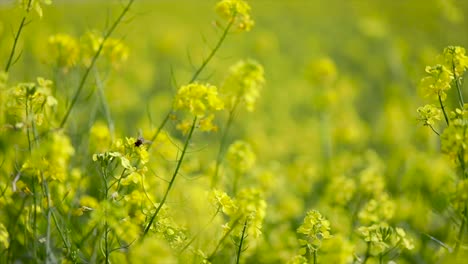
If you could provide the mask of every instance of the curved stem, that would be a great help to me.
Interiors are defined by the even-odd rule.
[[[20,36],[22,31],[26,24],[26,20],[27,16],[28,15],[31,8],[32,0],[29,0],[28,5],[26,9],[26,13],[23,17],[20,23],[19,27],[15,36],[13,46],[10,53],[5,69],[5,73],[6,71],[7,73],[12,65],[13,58],[16,51],[16,47]]]
[[[220,211],[221,210],[221,206],[219,206],[215,213],[207,224],[199,231],[193,237],[179,252],[179,255],[183,253],[196,239],[208,226],[210,224],[211,224]]]
[[[148,146],[148,151],[152,145],[157,138],[160,133],[169,119],[172,112],[173,111],[169,111],[166,115],[162,122],[158,128],[156,132],[152,137]]]
[[[232,21],[227,25],[222,34],[215,47],[210,53],[207,58],[203,61],[201,65],[192,76],[189,82],[190,83],[194,82],[199,76],[201,73],[211,60],[219,49],[226,38],[232,25],[234,20],[230,20]],[[157,137],[162,129],[166,124],[172,112],[172,107],[171,109],[167,114],[158,128],[158,129],[154,136],[152,137],[151,141],[154,141]]]
[[[73,97],[70,105],[67,110],[65,115],[62,120],[60,124],[60,128],[64,127],[72,110],[76,103],[83,89],[84,85],[91,70],[94,66],[103,49],[104,45],[106,41],[114,31],[130,8],[134,0],[130,0],[119,16],[115,21],[110,28],[106,33],[91,61],[90,65],[86,68],[85,72],[81,79],[78,87]]]
[[[221,46],[228,34],[230,29],[234,23],[235,19],[231,19],[229,23],[224,30],[214,49],[212,50],[208,56],[202,63],[202,64],[194,74],[191,79],[189,83],[191,83],[195,81],[203,70],[211,60]],[[235,18],[235,14],[233,17]]]
[[[185,156],[187,149],[195,128],[197,120],[197,117],[194,117],[189,133],[185,141],[181,156],[177,163],[176,167],[168,186],[164,195],[155,212],[151,217],[149,222],[145,229],[143,234],[142,239],[146,236],[150,228],[165,202],[178,174],[180,168],[183,160]]]
[[[240,217],[235,220],[230,228],[224,235],[220,240],[215,248],[208,258],[206,259],[211,260],[212,260],[214,256],[215,256],[219,249],[222,244],[226,238],[227,238],[237,225],[239,223]]]
[[[211,188],[215,187],[218,181],[219,168],[221,164],[223,157],[224,149],[226,144],[228,132],[233,122],[234,118],[234,114],[237,104],[235,104],[233,108],[229,113],[229,115],[225,128],[223,132],[218,151],[217,156],[215,167],[215,171],[211,181]]]

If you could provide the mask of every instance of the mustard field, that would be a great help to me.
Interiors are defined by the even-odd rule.
[[[468,101],[465,79],[468,66],[468,2],[459,0],[392,1],[376,0],[145,0],[71,1],[61,0],[0,0],[0,263],[250,263],[325,264],[466,263],[468,258]]]

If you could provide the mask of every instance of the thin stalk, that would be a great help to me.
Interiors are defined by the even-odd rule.
[[[10,68],[12,65],[13,58],[16,51],[17,44],[20,36],[23,29],[26,25],[26,20],[29,13],[31,9],[32,0],[28,0],[28,5],[26,9],[26,12],[21,21],[17,31],[15,35],[13,46],[10,53],[4,72],[8,72]]]
[[[104,190],[105,208],[104,215],[105,219],[104,226],[104,239],[105,247],[104,251],[105,259],[105,263],[108,264],[110,263],[110,258],[109,260],[110,255],[109,244],[109,236],[108,238],[109,230],[109,226],[107,216],[108,218],[108,192],[109,190],[107,176],[108,178],[107,166],[106,169],[102,168],[103,171],[102,171],[104,183]]]
[[[449,120],[444,106],[440,95],[439,93],[438,98],[442,111],[447,125],[449,125]]]
[[[32,232],[33,230],[32,237],[32,253],[35,260],[37,260],[37,245],[36,241],[37,235],[37,204],[36,181],[36,177],[34,176],[33,175],[32,180],[33,207]],[[32,111],[32,108],[28,102],[29,102],[29,95],[28,95],[25,101],[26,123],[27,121],[26,128],[29,154],[31,155],[32,153],[32,148],[31,133],[30,124],[29,126],[30,121],[33,122],[34,117],[31,117],[31,113],[30,108],[29,110],[30,106]],[[26,93],[29,94],[29,92]]]
[[[152,137],[150,140],[148,147],[148,151],[152,145],[157,138],[160,133],[166,124],[169,119],[172,112],[172,108],[171,111],[169,111],[163,120],[163,121],[158,128],[156,132]]]
[[[230,23],[227,25],[222,34],[215,47],[210,53],[207,58],[203,61],[201,65],[192,76],[189,82],[190,83],[194,82],[199,76],[201,73],[211,60],[219,49],[227,36],[232,25],[234,21],[234,19],[232,19]],[[172,107],[171,109],[166,115],[162,122],[158,128],[158,129],[151,139],[150,146],[149,144],[148,149],[150,148],[152,143],[157,137],[166,124],[169,119],[172,112]]]
[[[59,225],[56,217],[53,211],[51,211],[51,215],[54,222],[56,228],[59,233],[60,236],[64,245],[67,250],[67,254],[70,254],[71,252],[71,245],[67,241],[64,234]]]
[[[458,98],[460,107],[463,109],[464,103],[464,101],[461,89],[460,84],[461,79],[457,75],[455,69],[455,64],[452,59],[452,69],[455,76],[455,82],[458,94]]]
[[[124,16],[129,10],[134,0],[130,0],[119,16],[115,21],[110,28],[106,33],[91,61],[90,65],[86,68],[85,72],[81,79],[78,87],[67,110],[65,115],[62,120],[59,128],[63,128],[65,125],[71,112],[77,101],[83,89],[84,85],[91,70],[94,66],[103,49],[104,45],[106,41],[110,36],[122,20]]]
[[[38,201],[37,203],[36,183],[36,177],[33,176],[32,179],[32,183],[33,203],[33,219],[32,228],[33,232],[32,237],[33,241],[32,248],[33,246],[32,252],[34,260],[37,262],[37,236],[37,207]]]
[[[52,263],[56,262],[52,254],[51,247],[51,200],[49,192],[47,180],[45,180],[42,176],[43,190],[44,195],[46,198],[47,207],[46,210],[46,235],[45,250],[46,260],[45,258],[45,263]]]
[[[194,117],[189,133],[185,141],[181,156],[177,163],[177,164],[171,179],[167,188],[164,195],[155,212],[151,217],[149,222],[145,229],[143,234],[142,239],[146,236],[149,231],[150,228],[161,209],[164,204],[165,203],[169,193],[173,186],[186,153],[188,146],[193,134],[196,125],[197,119],[197,117]]]
[[[239,222],[240,218],[237,218],[233,223],[231,227],[224,235],[220,240],[217,245],[213,251],[207,259],[210,260],[214,259],[213,258],[216,254],[226,238],[227,238],[237,225]]]
[[[217,155],[215,167],[215,171],[211,181],[211,188],[214,188],[217,184],[218,180],[219,168],[221,164],[223,159],[223,155],[227,139],[228,132],[233,122],[235,109],[236,109],[238,104],[238,99],[233,107],[229,113],[228,119],[227,119],[226,123],[225,128],[223,131]]]
[[[467,208],[468,210],[466,203],[465,204],[464,210],[462,216],[462,220],[458,234],[457,239],[454,250],[456,255],[457,253],[458,255],[459,248],[462,243],[463,239],[463,235],[465,231],[467,216]]]
[[[464,209],[462,215],[462,219],[455,246],[455,254],[457,254],[460,246],[462,244],[463,240],[463,236],[465,232],[465,230],[468,214],[468,202],[465,201]],[[464,156],[465,156],[465,152],[463,148],[462,148],[459,153],[458,158],[461,167],[462,173],[462,179],[466,179],[465,174],[466,166]],[[464,131],[463,135],[465,136],[466,134],[466,125]]]
[[[221,206],[219,206],[215,213],[211,218],[207,224],[193,236],[193,238],[179,251],[179,255],[181,255],[196,239],[212,222],[220,211],[221,210]]]
[[[191,83],[195,81],[203,70],[211,60],[221,46],[228,34],[230,29],[234,23],[236,14],[234,14],[233,19],[230,20],[230,21],[224,30],[214,49],[213,48],[207,58],[203,61],[201,65],[192,77],[189,83]]]
[[[314,250],[313,253],[313,263],[316,264],[317,264],[317,250]]]
[[[99,72],[95,69],[94,74],[95,72],[95,79],[98,90],[100,102],[102,107],[107,121],[111,136],[111,140],[113,141],[115,136],[115,126],[112,117],[108,102],[107,102],[104,91],[104,87],[103,82],[100,77]]]
[[[239,264],[241,254],[242,250],[242,246],[245,238],[246,237],[245,232],[246,232],[247,224],[248,220],[246,219],[245,223],[244,221],[244,226],[242,231],[241,238],[238,249],[237,254],[236,260],[236,264]]]
[[[369,258],[370,256],[370,249],[371,245],[369,241],[367,244],[367,247],[363,262],[361,263],[364,264],[365,264]]]

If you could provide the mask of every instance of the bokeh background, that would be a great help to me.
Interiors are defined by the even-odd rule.
[[[383,178],[385,192],[396,202],[394,222],[406,228],[416,242],[416,251],[404,253],[400,260],[406,263],[432,263],[436,251],[443,250],[428,235],[442,240],[450,238],[452,230],[445,191],[455,177],[450,164],[440,152],[438,136],[418,121],[416,109],[427,102],[417,87],[426,66],[435,64],[437,55],[448,45],[468,46],[468,0],[424,0],[398,1],[376,0],[250,0],[255,25],[251,32],[230,34],[217,55],[200,77],[216,85],[221,84],[230,66],[240,59],[252,58],[264,65],[266,82],[254,112],[239,111],[229,136],[229,142],[240,139],[250,142],[256,154],[258,167],[243,182],[243,186],[258,185],[266,190],[268,211],[264,227],[265,238],[246,261],[252,263],[282,263],[296,254],[295,230],[309,209],[318,209],[331,221],[332,233],[351,234],[353,227],[352,213],[359,199],[362,172],[369,167],[377,168],[374,177]],[[171,106],[173,97],[179,85],[185,84],[215,43],[220,32],[216,25],[215,0],[156,0],[152,1],[137,1],[129,14],[113,36],[128,46],[128,59],[113,65],[99,63],[98,67],[116,134],[120,136],[137,136],[139,130],[148,131],[158,126]],[[78,38],[90,30],[103,31],[120,11],[124,3],[117,1],[55,1],[52,6],[44,6],[44,17],[40,20],[36,15],[24,30],[20,43],[21,56],[10,72],[10,82],[31,81],[40,75],[54,80],[63,109],[76,88],[76,83],[82,73],[79,69],[65,73],[57,68],[48,41],[50,35],[65,33]],[[183,224],[193,208],[186,202],[192,198],[188,187],[204,181],[202,172],[215,158],[220,134],[198,135],[194,148],[198,154],[189,156],[187,176],[178,183],[170,205],[184,207],[175,214]],[[97,121],[106,122],[106,113],[93,85],[88,85],[71,117],[68,131],[76,151],[74,164],[90,163],[88,149],[80,143]],[[22,10],[12,6],[12,1],[0,1],[0,58],[7,58],[12,44],[12,28],[16,28]],[[343,176],[354,181],[354,187],[332,181]],[[172,123],[166,129],[176,138],[183,138]],[[350,200],[345,206],[334,206],[334,201]],[[2,138],[2,147],[8,148],[7,139]],[[350,198],[337,197],[341,193],[348,193]],[[334,263],[333,254],[329,254],[329,263]]]

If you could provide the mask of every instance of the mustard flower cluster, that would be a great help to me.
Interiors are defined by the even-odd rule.
[[[215,8],[217,13],[222,19],[226,20],[233,25],[234,28],[239,31],[250,31],[254,25],[254,22],[250,14],[251,8],[247,2],[243,0],[222,0],[218,2]]]
[[[78,41],[73,37],[69,35],[65,34],[57,34],[49,37],[48,42],[51,51],[51,55],[56,61],[58,66],[67,69],[74,66],[79,62],[80,58],[80,46]]]
[[[305,239],[300,239],[299,243],[302,247],[300,251],[301,255],[311,254],[315,254],[319,249],[322,245],[322,241],[332,238],[330,231],[330,222],[319,212],[315,210],[311,210],[307,212],[302,225],[297,229],[297,233],[305,235]]]
[[[462,214],[464,213],[466,203],[468,202],[468,179],[464,179],[457,182],[454,187],[451,191],[451,195],[450,200],[453,207],[456,211]]]
[[[460,79],[468,66],[468,58],[465,53],[466,53],[465,49],[461,47],[457,46],[449,46],[444,49],[441,58],[443,65],[447,68],[453,73],[456,78],[460,77]]]
[[[227,160],[231,168],[241,173],[244,173],[251,169],[255,165],[256,156],[251,147],[247,142],[241,141],[236,141],[228,147],[227,156]]]
[[[423,122],[425,126],[434,126],[437,122],[442,120],[442,110],[438,107],[432,104],[429,104],[418,108],[417,111],[419,115],[419,119]]]
[[[51,35],[48,40],[49,51],[57,66],[61,68],[66,72],[71,68],[81,63],[88,68],[92,60],[104,40],[102,36],[95,31],[89,31],[83,35],[80,39],[74,37],[67,34],[59,34]],[[103,57],[111,66],[116,68],[126,61],[129,55],[129,49],[121,40],[109,37],[105,41],[101,51],[100,57]]]
[[[329,84],[336,80],[338,75],[336,66],[333,60],[327,57],[323,57],[325,58],[320,58],[312,61],[308,67],[306,74],[312,83],[322,85]]]
[[[369,200],[366,204],[358,214],[359,219],[361,223],[366,225],[370,224],[386,222],[393,218],[395,213],[396,207],[395,203],[389,198],[387,194],[384,193],[374,199]]]
[[[119,182],[123,185],[137,184],[141,182],[142,176],[147,170],[146,166],[143,166],[149,161],[149,154],[145,145],[135,146],[137,139],[131,137],[124,140],[118,139],[114,142],[112,148],[115,151],[109,151],[102,153],[93,155],[93,161],[98,162],[102,168],[108,168],[114,161],[118,160],[121,167],[127,172],[120,174]],[[140,162],[141,166],[139,168],[133,165]]]
[[[37,151],[33,153],[32,157],[23,164],[21,171],[36,176],[41,182],[43,178],[50,181],[56,180],[60,182],[64,182],[69,179],[68,170],[69,162],[71,157],[75,154],[75,150],[72,145],[70,139],[62,132],[56,132],[51,135],[51,140],[47,144]]]
[[[51,92],[52,81],[39,77],[36,83],[20,83],[9,89],[7,92],[5,108],[6,116],[6,122],[18,129],[26,127],[36,126],[40,126],[44,123],[45,117],[51,113],[51,109],[57,105],[57,101]]]
[[[260,92],[265,84],[264,71],[262,65],[255,61],[250,59],[246,60],[242,60],[230,67],[228,76],[226,78],[222,87],[223,91],[227,95],[226,102],[228,109],[233,109],[239,102],[244,102],[247,110],[251,112],[255,109],[256,102],[260,95]]]
[[[376,224],[366,227],[362,227],[358,228],[358,232],[365,242],[369,243],[370,250],[370,254],[374,256],[383,255],[381,256],[388,254],[390,251],[398,249],[403,250],[411,250],[415,247],[411,239],[407,237],[406,232],[401,228],[394,228],[389,226],[385,224]]]
[[[212,193],[212,199],[213,203],[221,207],[223,213],[230,217],[230,221],[223,226],[225,232],[231,232],[233,228],[237,230],[241,229],[242,224],[247,221],[248,225],[247,233],[253,238],[257,238],[262,234],[261,230],[266,213],[266,208],[267,206],[261,191],[255,188],[246,188],[248,189],[243,189],[233,198],[229,197],[225,192],[215,189]]]
[[[217,131],[217,126],[213,124],[214,112],[224,109],[224,103],[219,97],[217,88],[215,86],[208,84],[191,83],[183,86],[179,89],[174,100],[174,110],[178,110],[189,114],[193,117],[196,117],[199,121],[199,128],[203,131]],[[177,128],[186,133],[190,130],[192,124],[191,117],[180,122]]]
[[[440,137],[441,143],[441,148],[442,152],[446,154],[455,162],[460,165],[461,162],[468,162],[467,144],[466,140],[468,137],[468,104],[465,104],[462,109],[458,108],[451,112],[450,117],[450,124],[443,132]]]
[[[127,60],[129,52],[128,48],[121,40],[112,38],[107,38],[102,49],[101,56],[105,58],[112,65],[118,66],[119,65]],[[84,64],[87,66],[91,63],[91,60],[98,50],[100,46],[104,40],[103,36],[102,36],[95,31],[88,31],[81,39],[82,45],[81,50]]]
[[[425,96],[433,96],[436,98],[440,97],[440,99],[444,102],[447,96],[446,92],[451,88],[451,84],[454,79],[453,73],[445,66],[439,64],[435,66],[427,66],[425,70],[428,75],[422,79],[420,85],[424,92]]]

